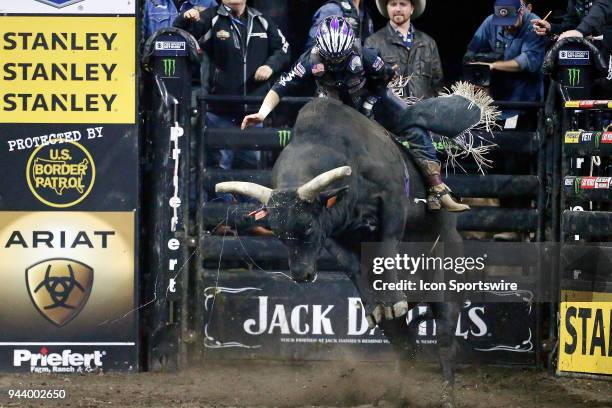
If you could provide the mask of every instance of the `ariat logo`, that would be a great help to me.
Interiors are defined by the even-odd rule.
[[[575,87],[579,85],[580,81],[580,72],[581,70],[577,68],[571,68],[567,70],[568,74],[568,80],[569,86]]]
[[[58,258],[44,260],[26,269],[26,282],[29,295],[38,312],[46,319],[58,327],[63,326],[78,315],[85,305],[90,295],[93,283],[93,269],[84,263],[66,258]]]
[[[290,141],[292,136],[292,135],[290,130],[280,130],[278,131],[279,145],[284,148]]]
[[[164,69],[164,73],[165,77],[172,77],[175,75],[176,71],[176,60],[174,59],[163,59]]]
[[[52,6],[56,8],[62,8],[82,1],[84,0],[35,0],[35,1]]]
[[[31,192],[39,200],[50,207],[64,208],[73,206],[85,199],[92,189],[95,181],[95,166],[91,155],[82,145],[76,142],[66,142],[60,148],[55,145],[40,145],[31,155],[28,161],[26,171],[27,182]]]

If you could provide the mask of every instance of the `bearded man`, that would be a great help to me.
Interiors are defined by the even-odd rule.
[[[437,96],[444,86],[444,79],[441,61],[435,40],[420,30],[416,29],[412,21],[422,15],[426,7],[426,0],[377,0],[376,4],[380,13],[389,20],[387,25],[366,39],[364,46],[379,49],[384,60],[391,64],[399,75],[409,79],[403,91],[403,96],[417,97],[421,99]]]

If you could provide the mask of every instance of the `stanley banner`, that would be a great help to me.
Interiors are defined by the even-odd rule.
[[[89,346],[87,353],[99,352],[104,353],[97,368],[106,369],[134,369],[137,365],[137,333],[136,318],[134,237],[135,225],[134,212],[6,212],[0,213],[0,257],[3,261],[0,270],[3,277],[0,294],[4,306],[0,310],[0,370],[37,371],[43,367],[40,362],[22,361],[24,355],[40,353],[42,347],[53,353],[74,352],[73,346]],[[66,364],[63,368],[67,370],[81,368],[85,370],[96,368]]]
[[[0,123],[135,123],[135,24],[135,19],[131,17],[119,18],[97,17],[37,17],[10,16],[2,18],[0,29]]]
[[[612,375],[612,293],[601,293],[570,291],[562,291],[562,300],[560,310],[560,338],[559,361],[558,367],[559,371]]]

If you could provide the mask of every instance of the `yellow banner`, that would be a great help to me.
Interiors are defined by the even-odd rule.
[[[0,212],[0,257],[3,261],[0,270],[3,280],[0,286],[0,297],[4,305],[0,310],[0,321],[4,339],[8,336],[34,338],[44,333],[49,336],[62,336],[62,341],[73,336],[89,336],[96,339],[97,334],[107,329],[105,325],[115,319],[121,318],[109,332],[117,330],[117,339],[126,334],[118,330],[131,330],[135,316],[127,313],[134,309],[134,254],[134,212],[40,212]]]
[[[612,293],[601,293],[566,291],[562,291],[562,300],[560,310],[560,339],[559,362],[558,367],[560,371],[600,374],[612,374]]]
[[[88,17],[6,16],[0,18],[0,123],[114,123],[135,124],[136,95],[135,62],[135,17]]]

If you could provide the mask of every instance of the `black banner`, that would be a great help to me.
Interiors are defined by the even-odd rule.
[[[34,211],[63,209],[96,211],[113,210],[134,210],[137,206],[137,161],[138,156],[136,130],[133,125],[97,124],[30,124],[26,125],[4,124],[2,130],[0,170],[4,176],[0,180],[0,207],[4,210]]]
[[[316,283],[299,285],[280,272],[239,273],[221,272],[217,283],[217,271],[210,270],[206,273],[204,297],[201,305],[204,309],[204,345],[209,356],[215,358],[254,358],[324,360],[337,360],[348,354],[364,360],[391,360],[395,358],[387,340],[378,329],[368,330],[357,292],[348,278],[336,273],[320,273]],[[536,337],[536,313],[530,302],[508,303],[476,303],[468,300],[464,304],[454,333],[461,344],[461,362],[535,365]],[[421,346],[427,359],[434,359],[436,324],[434,320],[413,323],[417,344]],[[421,304],[409,312],[406,321],[413,321],[418,315],[427,313],[428,305]]]

